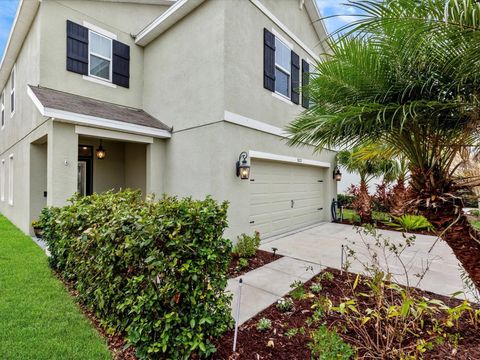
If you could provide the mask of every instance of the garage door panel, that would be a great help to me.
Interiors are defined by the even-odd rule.
[[[322,181],[327,171],[317,167],[260,160],[253,159],[251,166],[251,177],[254,181],[250,181],[250,216],[251,228],[260,232],[263,237],[268,237],[321,221],[324,211],[318,209],[324,207],[324,186]]]

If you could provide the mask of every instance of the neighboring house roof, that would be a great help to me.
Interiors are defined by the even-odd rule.
[[[122,123],[133,125],[122,130],[143,133],[142,129],[150,128],[161,131],[155,131],[150,135],[156,135],[164,137],[170,137],[170,128],[166,125],[141,109],[133,108],[119,105],[81,96],[44,87],[28,85],[28,93],[34,103],[40,111],[42,115],[68,120],[75,123],[80,123],[100,127],[111,127],[117,123]],[[122,128],[117,127],[121,131]],[[95,121],[102,121],[98,123]]]

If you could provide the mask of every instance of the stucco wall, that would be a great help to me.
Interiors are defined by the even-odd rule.
[[[224,8],[228,1],[214,1],[205,2],[146,47],[144,53],[144,70],[146,75],[144,82],[144,109],[157,118],[177,130],[221,120],[224,108]]]
[[[143,74],[143,48],[135,44],[131,34],[137,31],[142,23],[146,26],[151,20],[165,11],[168,7],[162,6],[137,5],[121,3],[102,3],[95,1],[52,1],[48,0],[42,2],[39,13],[42,23],[49,25],[42,26],[40,43],[42,51],[40,61],[40,85],[47,87],[114,103],[140,108],[142,104]],[[66,23],[68,19],[81,25],[85,21],[117,35],[117,40],[130,46],[130,88],[118,87],[114,88],[85,80],[82,75],[66,71]]]
[[[125,187],[142,190],[142,194],[146,194],[146,144],[130,143],[124,143],[125,175]],[[159,178],[158,181],[162,181]]]
[[[181,196],[192,196],[196,198],[202,198],[210,194],[219,201],[229,200],[229,227],[224,235],[234,240],[238,234],[249,231],[249,181],[242,181],[235,174],[235,164],[241,152],[251,150],[334,163],[336,153],[329,151],[313,153],[313,147],[292,148],[288,147],[282,138],[269,134],[224,122],[175,134],[167,144],[167,157],[166,192]],[[331,199],[336,193],[336,185],[331,176],[326,176],[324,180],[326,190],[323,207],[329,210]],[[323,213],[325,222],[330,220],[328,210]],[[329,174],[333,169],[327,169],[325,173]]]
[[[38,84],[39,80],[39,57],[40,21],[38,17],[34,20],[30,31],[24,42],[20,52],[15,63],[15,75],[16,73],[15,89],[15,111],[12,117],[10,109],[10,94],[11,79],[10,77],[4,88],[5,100],[5,127],[0,130],[0,156],[6,152],[20,140],[28,134],[32,129],[40,124],[44,121],[29,98],[27,92],[27,84]]]
[[[225,27],[225,105],[227,110],[267,123],[280,127],[284,127],[298,115],[304,109],[299,105],[288,103],[279,99],[263,87],[263,64],[264,28],[276,31],[293,45],[293,50],[303,59],[313,61],[312,57],[279,28],[268,17],[249,1],[227,1],[226,16],[229,25]],[[313,45],[320,41],[316,34],[305,9],[299,10],[298,1],[293,0],[279,1],[268,1],[262,0],[265,6],[285,23],[293,33],[305,43]]]

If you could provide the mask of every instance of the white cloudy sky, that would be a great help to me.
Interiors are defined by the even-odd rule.
[[[345,25],[355,20],[355,16],[353,15],[358,14],[358,10],[348,4],[348,0],[316,0],[317,5],[323,17],[329,16],[336,15],[336,17],[330,18],[325,20],[326,27],[330,33]]]

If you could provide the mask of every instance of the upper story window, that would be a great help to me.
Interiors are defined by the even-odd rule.
[[[5,91],[2,91],[1,95],[0,96],[0,112],[1,128],[3,129],[5,125]]]
[[[130,75],[129,71],[130,59],[130,47],[116,40],[116,35],[91,24],[84,22],[85,27],[67,20],[67,70],[73,72],[83,75],[85,79],[115,87],[117,85],[128,88]]]
[[[280,99],[291,104],[300,104],[300,56],[292,50],[293,45],[289,45],[288,41],[284,40],[282,36],[273,33],[264,28],[264,88],[270,91],[275,95],[278,94]],[[302,76],[304,71],[302,68]]]
[[[14,66],[11,73],[10,80],[10,113],[12,117],[15,112],[15,97],[16,77],[16,70],[15,66]]]
[[[291,66],[291,49],[284,44],[281,40],[276,37],[275,40],[275,91],[287,97],[290,97],[290,88]]]
[[[89,31],[89,75],[92,76],[101,78],[108,81],[112,81],[112,39],[106,37],[102,35],[96,33],[92,31]]]

